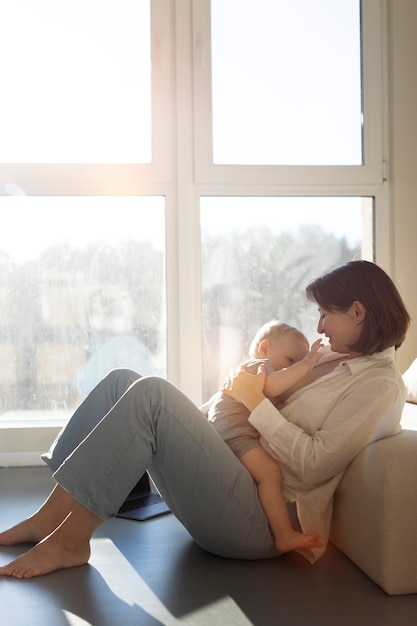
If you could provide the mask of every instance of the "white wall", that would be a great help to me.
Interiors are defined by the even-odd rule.
[[[417,79],[417,0],[388,0],[388,34],[390,153],[391,206],[393,218],[393,277],[414,321],[410,330],[406,341],[398,353],[398,361],[401,371],[405,370],[413,359],[417,357]]]

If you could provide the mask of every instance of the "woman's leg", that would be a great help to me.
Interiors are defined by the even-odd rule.
[[[92,391],[75,412],[68,424],[61,432],[47,453],[42,456],[54,472],[82,441],[95,427],[123,394],[127,391],[131,384],[142,377],[137,373],[127,369],[118,369],[110,372]],[[42,507],[33,515],[22,522],[0,534],[0,545],[11,545],[28,542],[39,542],[52,532],[67,516],[74,508],[77,502],[72,496],[59,485],[56,485]]]
[[[47,499],[40,509],[32,516],[9,529],[0,533],[0,545],[9,546],[21,543],[31,542],[36,543],[42,540],[54,530],[72,510],[76,504],[75,499],[58,485],[56,485]]]
[[[226,556],[245,558],[271,557],[277,554],[264,512],[259,502],[256,486],[249,473],[202,415],[197,407],[175,387],[165,380],[154,377],[146,377],[135,382],[90,434],[54,474],[55,480],[84,506],[103,520],[114,516],[127,495],[148,467],[154,481],[174,513],[183,523],[197,542],[207,550]]]
[[[87,562],[90,555],[89,541],[95,529],[104,521],[81,505],[77,501],[70,493],[57,484],[41,508],[32,516],[10,529],[0,534],[0,545],[10,545],[26,542],[39,542],[36,546],[17,559],[0,569],[0,575],[10,576],[18,578],[28,578],[45,574],[59,569],[77,566]],[[100,382],[79,407],[50,449],[43,457],[53,470],[57,468],[94,429],[107,413],[134,382],[140,378],[139,374],[130,370],[113,370]]]
[[[115,369],[108,373],[89,394],[75,412],[66,426],[60,433],[48,452],[41,456],[44,460],[54,473],[62,463],[90,433],[133,383],[142,377],[137,372],[127,369]]]
[[[0,575],[18,578],[30,578],[43,575],[61,569],[79,566],[88,562],[90,555],[90,540],[93,533],[103,521],[77,503],[73,509],[59,526],[33,548],[7,565],[0,568]]]
[[[223,556],[238,558],[265,558],[277,555],[272,535],[258,498],[256,486],[248,472],[201,414],[197,407],[167,381],[152,376],[135,381],[115,405],[60,466],[54,475],[57,481],[78,503],[57,529],[30,552],[28,557],[24,555],[10,565],[0,569],[0,574],[15,575],[10,569],[21,572],[30,565],[24,576],[43,571],[41,562],[49,559],[52,544],[60,556],[55,568],[72,566],[76,560],[83,561],[87,552],[85,546],[94,530],[102,520],[114,515],[129,492],[147,467],[151,466],[151,473],[173,511],[203,548]],[[70,545],[78,545],[82,546],[82,556],[74,559],[75,548],[66,566],[61,556]],[[60,445],[66,446],[66,436],[64,431]],[[66,549],[61,551],[57,543]]]

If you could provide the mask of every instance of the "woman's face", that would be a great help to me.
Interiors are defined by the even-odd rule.
[[[351,357],[359,356],[359,354],[351,352],[349,346],[355,344],[361,336],[362,330],[362,322],[365,315],[362,306],[356,306],[360,303],[354,303],[347,312],[337,311],[327,311],[319,306],[319,320],[317,330],[319,334],[323,334],[328,338],[331,349],[335,352],[344,353],[350,353]]]

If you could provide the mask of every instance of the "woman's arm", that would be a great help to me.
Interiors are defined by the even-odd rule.
[[[262,435],[281,464],[307,484],[313,485],[326,480],[345,469],[361,449],[373,441],[394,434],[397,430],[404,399],[395,381],[387,377],[379,377],[365,381],[361,381],[337,401],[324,420],[321,428],[313,434],[308,433],[294,423],[290,422],[266,399],[252,410],[249,421]]]
[[[225,394],[230,396],[238,402],[246,406],[252,412],[266,397],[263,390],[265,385],[266,377],[265,364],[260,362],[257,373],[253,374],[247,371],[247,366],[244,364],[232,377],[228,378],[222,388],[222,390]]]
[[[308,433],[297,425],[288,421],[266,397],[263,391],[265,375],[263,364],[258,367],[258,373],[254,375],[246,371],[244,366],[230,381],[229,388],[223,391],[246,406],[251,412],[249,421],[263,437],[280,463],[306,484],[316,484],[335,475],[346,467],[363,447],[380,438],[394,434],[397,430],[405,397],[396,380],[383,374],[361,377],[327,409],[327,415],[324,419],[321,428],[313,434]],[[320,392],[317,388],[312,401],[321,402]],[[304,402],[301,410],[306,411],[309,403]]]
[[[275,398],[294,385],[310,372],[320,359],[322,354],[318,350],[323,345],[320,338],[313,343],[309,352],[303,360],[287,368],[281,370],[277,370],[266,376],[266,369],[264,364],[260,363],[256,374],[254,374],[248,371],[247,364],[242,365],[240,369],[234,375],[227,379],[222,388],[222,391],[244,405],[251,411],[266,397]]]

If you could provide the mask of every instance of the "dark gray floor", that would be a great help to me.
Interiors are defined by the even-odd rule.
[[[417,595],[389,597],[336,549],[331,545],[321,561],[312,567],[295,553],[269,561],[243,562],[218,558],[204,552],[193,543],[188,534],[172,515],[142,523],[118,519],[105,523],[93,537],[91,564],[26,581],[0,578],[0,626],[68,626],[90,624],[96,626],[147,625],[151,626],[183,624],[211,626],[247,625],[270,626],[277,624],[285,626],[415,626],[417,622]],[[33,512],[48,493],[52,484],[47,470],[42,468],[0,469],[0,529],[5,528]],[[26,546],[0,549],[0,563],[4,564],[22,552]]]

